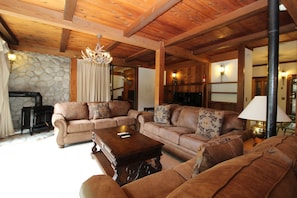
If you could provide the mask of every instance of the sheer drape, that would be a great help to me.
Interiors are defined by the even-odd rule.
[[[97,64],[92,62],[88,62],[81,59],[78,59],[77,64],[77,101],[91,101],[89,102],[96,101],[109,101],[110,99],[110,68],[109,64]]]
[[[7,54],[9,50],[5,41],[0,38],[0,83],[1,81],[0,90],[0,138],[2,138],[13,134],[14,132],[13,124],[12,122],[10,108],[9,103],[8,82],[10,73],[9,72],[9,66],[7,56]]]

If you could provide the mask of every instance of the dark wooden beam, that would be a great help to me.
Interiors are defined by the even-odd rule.
[[[62,29],[62,33],[60,45],[60,52],[65,52],[67,47],[68,42],[70,33],[70,30],[68,29]]]
[[[77,3],[77,0],[67,0],[65,1],[64,14],[64,20],[72,21],[76,7]]]
[[[297,10],[296,12],[297,5],[297,1],[295,0],[281,0],[281,1],[287,9],[288,12],[293,20],[295,24],[296,26],[297,24]]]
[[[104,46],[104,48],[105,51],[110,51],[115,48],[119,45],[120,45],[120,42],[114,41],[109,44],[110,45]]]
[[[152,53],[152,50],[146,49],[144,49],[136,53],[131,55],[124,60],[127,62],[128,62],[138,58],[146,55]]]
[[[193,54],[191,51],[183,49],[184,48],[177,47],[175,46],[171,46],[166,48],[165,47],[166,53],[182,58],[186,59],[193,60],[203,63],[209,63],[209,60],[207,58],[201,57],[194,55]]]
[[[1,16],[0,17],[0,31],[1,35],[5,41],[9,44],[16,45],[18,45],[19,42],[15,35],[13,33],[8,26]]]
[[[171,1],[165,0],[159,0],[158,2],[142,15],[131,25],[125,30],[124,31],[124,36],[129,37],[137,32],[147,25],[153,21],[158,17],[167,11],[175,5],[181,1],[182,0],[169,0]]]

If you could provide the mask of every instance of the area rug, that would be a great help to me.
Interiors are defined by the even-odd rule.
[[[23,142],[19,139],[15,138],[15,140],[8,142],[2,141],[0,148],[1,163],[0,176],[0,184],[1,188],[0,193],[0,197],[11,198],[27,197],[34,198],[79,198],[79,190],[82,183],[88,178],[93,175],[100,174],[104,174],[99,165],[92,159],[91,154],[92,142],[71,145],[62,149],[57,146],[53,132],[46,134],[36,134],[31,137],[23,138]],[[164,153],[160,159],[164,169],[168,169],[179,163],[179,160],[165,153]]]

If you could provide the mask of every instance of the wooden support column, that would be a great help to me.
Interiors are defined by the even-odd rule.
[[[75,58],[71,58],[70,71],[70,101],[77,101],[77,59]]]
[[[164,99],[164,77],[165,59],[165,52],[164,41],[160,42],[160,48],[156,50],[155,59],[155,95],[154,104],[155,106],[163,103]]]
[[[237,95],[237,105],[236,110],[237,112],[241,112],[243,110],[244,102],[244,77],[245,59],[245,46],[241,45],[238,52],[238,78]]]

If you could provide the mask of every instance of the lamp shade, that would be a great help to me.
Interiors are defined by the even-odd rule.
[[[265,96],[255,96],[253,99],[247,106],[240,114],[238,117],[244,119],[252,120],[257,121],[266,121],[267,107],[267,97]],[[278,106],[277,107],[277,122],[291,122],[291,120],[287,114]]]

